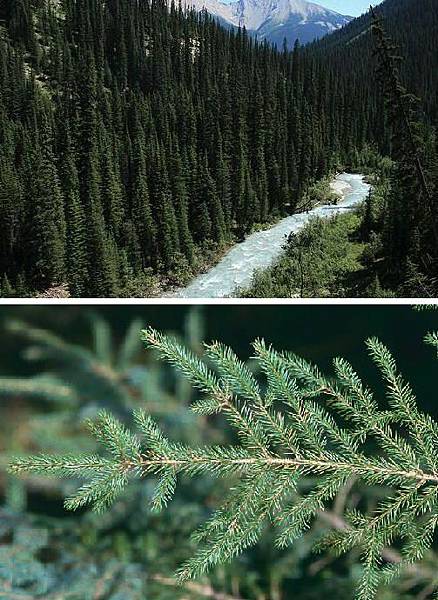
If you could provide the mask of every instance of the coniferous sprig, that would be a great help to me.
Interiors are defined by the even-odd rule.
[[[438,425],[428,416],[419,411],[411,388],[403,379],[389,350],[375,338],[367,341],[368,350],[385,383],[388,406],[383,410],[346,360],[337,358],[334,362],[334,377],[328,378],[310,363],[292,354],[278,352],[260,340],[254,343],[255,357],[266,380],[261,384],[229,348],[217,343],[206,346],[208,364],[173,339],[150,329],[142,332],[144,342],[189,379],[203,396],[193,404],[194,411],[208,415],[222,412],[241,439],[237,446],[210,446],[195,448],[169,440],[144,410],[133,413],[138,433],[134,434],[109,413],[101,412],[97,420],[89,424],[92,433],[107,450],[107,456],[38,456],[17,460],[11,466],[12,473],[34,472],[63,477],[83,477],[86,481],[73,496],[67,499],[66,506],[73,509],[90,504],[98,511],[105,509],[121,494],[131,479],[153,476],[158,479],[151,506],[158,511],[172,499],[179,475],[196,476],[205,472],[220,477],[233,476],[239,479],[224,502],[194,535],[200,546],[195,556],[182,566],[179,575],[181,580],[201,575],[217,563],[229,560],[257,541],[269,520],[278,528],[277,544],[280,548],[290,545],[307,530],[320,511],[325,509],[352,478],[370,486],[379,485],[392,488],[393,492],[376,506],[372,514],[348,513],[346,527],[328,534],[317,546],[343,553],[357,547],[362,548],[363,576],[357,593],[360,600],[374,598],[381,581],[397,575],[403,566],[420,560],[431,546],[438,519]],[[382,550],[400,540],[404,540],[403,563],[395,568],[383,565]],[[306,475],[317,476],[305,495],[297,493],[297,487]],[[371,455],[366,450],[366,442],[371,439],[380,451]]]

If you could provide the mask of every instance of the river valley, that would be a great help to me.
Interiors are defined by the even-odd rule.
[[[249,286],[255,270],[269,267],[281,253],[284,245],[290,233],[299,231],[314,217],[328,218],[340,213],[350,210],[363,202],[369,192],[370,186],[364,180],[363,175],[344,173],[340,173],[332,183],[332,189],[341,196],[341,200],[335,205],[322,205],[306,212],[292,215],[283,219],[269,229],[256,232],[248,236],[243,242],[236,245],[221,259],[219,263],[204,273],[198,276],[186,287],[174,291],[168,296],[176,298],[222,298],[232,296],[237,288]]]

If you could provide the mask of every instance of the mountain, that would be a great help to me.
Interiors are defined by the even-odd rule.
[[[289,47],[292,47],[297,39],[302,43],[310,42],[342,27],[351,21],[353,17],[345,16],[314,3],[303,0],[239,0],[229,3],[225,3],[218,0],[187,0],[186,5],[194,8],[199,11],[204,10],[217,17],[222,24],[245,27],[249,31],[257,35],[258,39],[266,39],[276,44],[280,47],[286,38]]]

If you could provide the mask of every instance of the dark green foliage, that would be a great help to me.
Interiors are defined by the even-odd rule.
[[[245,31],[226,31],[207,16],[180,10],[164,2],[72,0],[54,4],[48,0],[8,2],[0,15],[0,275],[8,280],[7,295],[34,294],[64,283],[72,296],[107,296],[149,293],[155,288],[140,284],[153,271],[166,284],[184,281],[221,253],[228,244],[245,236],[254,226],[295,211],[313,183],[340,168],[373,169],[376,150],[395,162],[386,203],[387,212],[379,231],[387,286],[413,295],[437,277],[436,197],[438,166],[435,129],[437,122],[437,3],[433,0],[386,0],[378,9],[384,24],[368,15],[351,22],[345,29],[305,48],[280,52],[249,37]]]
[[[365,119],[355,118],[349,126],[359,135],[357,127],[363,128],[364,139],[370,142],[377,142],[382,153],[391,157],[396,162],[388,175],[390,187],[385,194],[385,213],[381,215],[380,234],[382,268],[380,274],[389,286],[402,296],[436,296],[438,231],[437,212],[436,128],[438,115],[436,91],[438,87],[436,57],[436,45],[438,26],[438,6],[434,0],[386,0],[373,11],[349,24],[345,29],[313,45],[311,49],[350,86],[348,97],[355,96],[354,105],[355,114],[366,115]],[[371,70],[371,65],[375,65],[375,76]]]
[[[30,289],[44,290],[60,283],[68,284],[72,296],[109,296],[123,294],[149,268],[166,276],[203,267],[196,255],[218,252],[236,236],[241,237],[255,224],[295,209],[298,165],[305,159],[311,161],[299,181],[303,190],[311,179],[327,174],[328,168],[321,168],[328,131],[316,118],[316,95],[304,103],[286,74],[291,70],[292,57],[249,39],[246,33],[225,31],[205,15],[183,12],[162,2],[70,0],[55,7],[45,0],[36,3],[22,0],[6,10],[7,33],[2,38],[0,117],[2,192],[8,196],[0,214],[0,227],[7,230],[0,253],[1,273],[7,276],[15,293],[19,276]],[[298,128],[293,121],[306,113],[298,132],[302,140],[312,138],[312,147],[306,147],[294,136]],[[311,67],[303,62],[302,73]],[[340,131],[341,123],[332,124]]]

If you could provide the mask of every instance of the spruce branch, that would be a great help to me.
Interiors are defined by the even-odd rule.
[[[419,410],[411,387],[404,381],[390,352],[381,342],[373,338],[367,341],[368,352],[382,374],[388,406],[382,408],[348,362],[340,358],[334,360],[334,375],[328,378],[314,365],[295,355],[278,352],[259,339],[254,343],[255,357],[265,381],[259,381],[231,349],[217,342],[206,346],[207,363],[170,337],[149,329],[142,332],[143,341],[190,380],[201,395],[192,408],[205,414],[223,413],[239,435],[240,445],[194,447],[170,440],[145,410],[134,411],[135,434],[108,412],[102,411],[88,427],[105,450],[103,456],[35,456],[16,460],[9,469],[14,473],[30,472],[63,477],[80,477],[86,481],[65,503],[72,510],[89,504],[98,512],[110,506],[132,480],[153,476],[158,480],[150,502],[153,510],[162,510],[173,497],[180,476],[194,477],[203,474],[231,478],[229,495],[193,537],[199,546],[195,555],[177,572],[180,582],[201,575],[217,564],[231,559],[257,542],[267,522],[271,521],[278,530],[276,543],[280,548],[293,544],[331,504],[350,482],[391,488],[393,492],[379,502],[371,514],[349,511],[340,525],[319,542],[318,548],[330,548],[341,554],[359,546],[362,552],[363,574],[357,597],[361,600],[375,597],[381,582],[395,576],[423,557],[431,545],[438,521],[438,502],[437,423]],[[405,543],[394,568],[385,564],[395,541],[401,538]],[[310,488],[303,496],[296,492],[306,476],[312,476]],[[378,454],[369,454],[369,440],[377,444]]]

